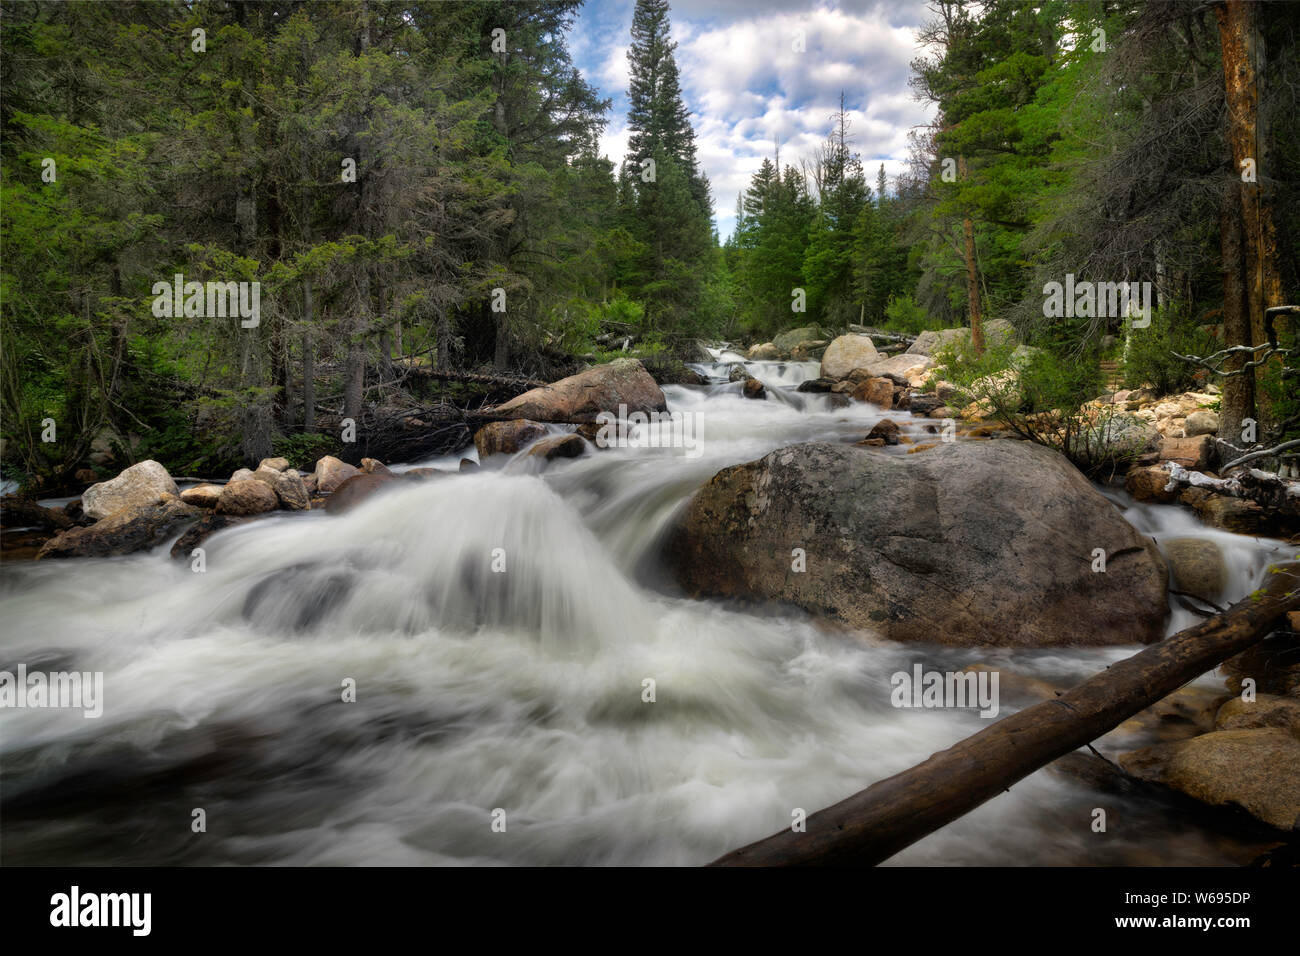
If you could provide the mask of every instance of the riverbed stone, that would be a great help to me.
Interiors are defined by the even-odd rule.
[[[607,364],[597,365],[578,374],[524,393],[497,407],[495,411],[503,417],[536,421],[595,422],[602,411],[617,415],[620,411],[649,413],[667,411],[665,395],[640,362],[633,359],[618,359]]]
[[[1161,460],[1174,462],[1189,470],[1204,471],[1213,464],[1216,452],[1214,438],[1208,434],[1200,434],[1194,437],[1165,437],[1159,441],[1158,453]]]
[[[136,510],[154,504],[163,495],[179,496],[179,489],[167,470],[158,461],[146,460],[126,468],[113,479],[92,485],[86,489],[82,496],[84,513],[90,517],[99,520],[119,512]]]
[[[216,513],[232,515],[254,515],[275,510],[279,507],[279,500],[274,489],[264,481],[256,479],[229,482],[223,489],[214,508]]]
[[[284,509],[292,511],[310,510],[310,493],[303,478],[291,469],[279,473],[275,482],[271,487],[275,493],[280,504]]]
[[[971,645],[1036,646],[1150,643],[1161,638],[1167,613],[1167,566],[1157,550],[1059,453],[1025,441],[991,440],[939,444],[920,455],[886,456],[847,444],[809,443],[782,448],[756,461],[723,469],[694,496],[672,526],[665,549],[666,561],[680,582],[691,594],[796,605],[815,615],[873,631],[895,640]],[[807,572],[790,574],[790,553],[796,547],[807,551]],[[1106,574],[1093,573],[1093,551],[1099,547],[1109,555]]]
[[[327,455],[318,460],[314,473],[316,478],[315,493],[321,494],[332,493],[346,480],[360,473],[359,469],[342,461],[336,457]]]
[[[258,471],[264,468],[273,470],[277,472],[283,472],[290,468],[290,463],[287,458],[281,457],[261,459]]]
[[[513,455],[531,443],[543,437],[547,432],[546,426],[537,422],[521,419],[492,422],[481,427],[475,432],[474,441],[480,460],[499,454]]]
[[[772,342],[768,342],[751,346],[745,355],[751,360],[771,361],[779,359],[781,353],[777,346]]]
[[[374,496],[382,490],[390,490],[398,485],[399,480],[394,475],[372,474],[363,474],[359,473],[348,478],[339,485],[326,502],[324,507],[327,514],[336,515],[346,513]]]
[[[837,337],[832,341],[823,354],[820,367],[820,377],[838,380],[845,379],[854,369],[867,367],[878,360],[879,356],[870,336],[861,334],[851,334]]]
[[[858,385],[851,394],[854,399],[876,405],[887,410],[891,408],[893,403],[894,387],[893,382],[886,378],[869,378]]]
[[[1184,435],[1190,438],[1203,435],[1216,435],[1219,429],[1219,420],[1217,415],[1214,411],[1207,409],[1201,409],[1188,414],[1184,423]]]
[[[1246,700],[1240,697],[1232,697],[1219,708],[1215,721],[1216,728],[1222,730],[1251,729],[1267,727],[1278,727],[1286,730],[1294,736],[1300,739],[1300,699],[1273,694],[1259,693],[1254,700]]]
[[[223,489],[221,485],[206,483],[186,489],[180,493],[181,499],[188,504],[205,509],[211,509],[215,507]]]
[[[1158,783],[1212,806],[1238,806],[1260,821],[1284,831],[1300,830],[1300,741],[1287,730],[1277,727],[1217,731],[1185,740],[1158,744],[1119,756],[1120,768],[1141,780]]]
[[[1213,541],[1201,538],[1183,537],[1164,540],[1161,549],[1169,565],[1174,589],[1215,604],[1223,594],[1227,581],[1227,567],[1218,545]]]
[[[529,450],[529,456],[549,461],[561,458],[579,458],[587,452],[588,444],[579,434],[568,434],[553,437],[539,442]]]
[[[148,504],[116,511],[88,527],[72,528],[47,541],[37,555],[37,560],[82,557],[110,557],[128,554],[158,545],[203,514],[202,510],[185,503],[176,495],[165,494]]]

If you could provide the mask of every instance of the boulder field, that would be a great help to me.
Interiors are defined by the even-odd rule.
[[[1141,534],[1058,452],[1019,440],[944,443],[924,455],[887,456],[847,444],[809,443],[781,448],[756,461],[723,469],[691,499],[668,532],[664,559],[690,594],[796,605],[815,615],[899,640],[959,645],[1051,646],[1149,643],[1161,639],[1167,614],[1167,566],[1155,545]],[[1098,548],[1105,558],[1104,571],[1098,570]]]

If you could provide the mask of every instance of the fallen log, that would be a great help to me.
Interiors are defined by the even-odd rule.
[[[1042,702],[1001,720],[906,771],[876,783],[841,802],[807,817],[806,832],[783,831],[727,854],[710,866],[875,865],[992,798],[1035,770],[1099,738],[1130,717],[1265,637],[1288,611],[1300,608],[1300,561],[1272,566],[1266,587],[1229,608],[1225,613],[1204,621],[1115,664],[1053,700]]]
[[[458,382],[490,385],[497,388],[526,390],[547,385],[548,382],[531,379],[483,373],[475,373],[410,366],[403,369],[405,375],[413,377]]]

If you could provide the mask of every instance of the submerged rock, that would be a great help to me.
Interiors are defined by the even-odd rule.
[[[400,479],[390,474],[358,474],[347,479],[332,493],[325,503],[326,514],[341,514],[351,510],[372,497],[385,486],[396,485]]]
[[[547,430],[543,424],[523,419],[491,422],[478,429],[474,435],[474,443],[480,459],[484,460],[493,455],[500,454],[513,455],[531,443],[544,436]]]
[[[844,444],[811,443],[782,448],[755,462],[723,469],[693,497],[670,531],[665,557],[678,579],[692,594],[792,603],[820,616],[877,631],[892,639],[968,645],[1052,646],[1145,643],[1161,639],[1167,611],[1167,569],[1158,551],[1059,453],[1024,441],[994,440],[943,444],[917,456],[885,456]],[[792,571],[793,549],[804,549],[807,570]],[[1105,573],[1093,571],[1096,548],[1106,553]]]

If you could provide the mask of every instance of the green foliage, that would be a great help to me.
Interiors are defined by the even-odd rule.
[[[917,305],[910,294],[891,297],[885,310],[885,320],[883,328],[908,334],[916,334],[924,331],[942,328],[942,323],[930,317],[926,311]]]
[[[319,459],[327,455],[338,456],[342,450],[341,444],[335,436],[318,433],[300,432],[277,437],[273,445],[275,456],[286,458],[292,467],[302,470],[312,470]]]
[[[1158,396],[1181,392],[1195,387],[1198,370],[1196,365],[1175,357],[1173,353],[1202,356],[1209,355],[1219,347],[1211,335],[1188,318],[1184,310],[1176,308],[1152,309],[1150,327],[1129,329],[1124,345],[1123,362],[1124,383],[1128,388],[1152,387]]]

